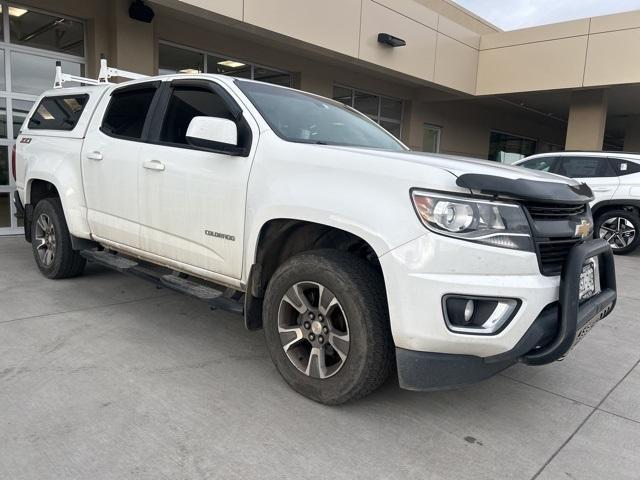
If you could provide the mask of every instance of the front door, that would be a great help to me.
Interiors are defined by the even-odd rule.
[[[140,156],[139,164],[140,178],[139,182],[141,223],[141,241],[143,250],[190,266],[234,278],[241,277],[246,191],[252,157],[235,156],[196,149],[188,144],[185,135],[191,119],[196,116],[208,116],[235,119],[229,107],[230,97],[221,95],[220,86],[209,82],[187,80],[173,83],[166,93],[169,97],[166,112],[157,126],[153,143],[146,145]]]
[[[139,224],[140,218],[138,204],[139,155],[146,117],[157,88],[157,82],[141,84],[114,90],[106,107],[101,107],[96,111],[82,148],[82,168],[87,206],[87,215],[92,234],[100,238],[136,248],[140,248],[139,233]]]

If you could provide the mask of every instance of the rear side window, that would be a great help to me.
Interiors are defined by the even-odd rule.
[[[88,101],[89,95],[86,94],[82,95],[77,95],[46,97],[42,99],[28,123],[28,129],[64,130],[68,131],[74,129],[77,124]]]
[[[560,157],[556,173],[571,178],[586,178],[609,177],[615,176],[615,172],[606,158],[594,157]]]
[[[617,176],[629,175],[630,174],[640,173],[640,163],[636,163],[632,161],[628,160],[620,159],[610,159]]]
[[[157,89],[155,85],[147,87],[133,89],[125,89],[121,91],[116,90],[112,95],[102,123],[101,130],[108,135],[114,136],[126,139],[137,140],[141,139],[146,118],[152,101]]]

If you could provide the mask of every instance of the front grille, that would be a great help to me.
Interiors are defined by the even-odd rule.
[[[585,214],[587,209],[586,205],[549,204],[543,204],[529,203],[525,206],[534,220],[555,220],[574,219],[574,218]]]
[[[562,271],[564,263],[570,250],[583,240],[574,238],[568,239],[564,239],[557,239],[537,242],[537,247],[541,270],[542,274],[548,276],[553,276],[560,275]]]

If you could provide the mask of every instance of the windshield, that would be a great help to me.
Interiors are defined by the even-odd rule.
[[[407,150],[395,137],[371,120],[352,109],[338,102],[297,91],[273,86],[264,83],[236,80],[237,85],[255,106],[276,134],[287,141],[303,143],[365,147],[401,151]]]

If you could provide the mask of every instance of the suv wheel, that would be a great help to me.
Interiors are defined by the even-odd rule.
[[[612,248],[614,254],[626,254],[632,252],[637,247],[640,242],[640,217],[624,210],[613,210],[605,213],[599,216],[596,222],[595,231],[600,237],[608,241]]]
[[[380,386],[387,378],[393,362],[393,351],[388,319],[386,297],[381,276],[367,262],[347,253],[330,250],[319,250],[293,256],[277,269],[268,285],[264,305],[264,323],[267,346],[278,371],[293,389],[317,402],[334,405],[365,396]]]
[[[80,275],[84,269],[86,261],[78,252],[72,249],[71,239],[59,198],[48,198],[38,202],[34,210],[32,224],[32,249],[38,268],[47,278],[54,279],[70,278]]]

